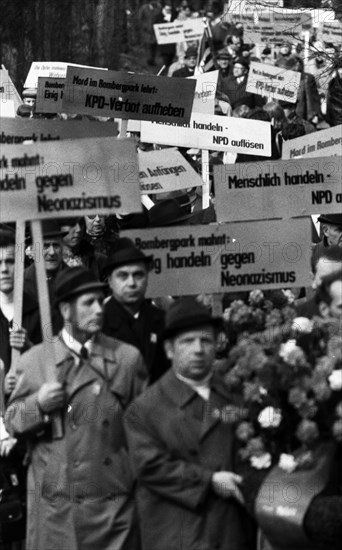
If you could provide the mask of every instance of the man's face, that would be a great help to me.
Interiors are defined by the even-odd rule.
[[[77,222],[73,225],[64,225],[61,227],[61,231],[68,231],[68,232],[63,238],[64,243],[68,246],[72,248],[76,247],[80,242],[82,238],[82,234],[83,232],[81,226],[79,222]]]
[[[2,247],[0,249],[0,291],[5,294],[9,294],[13,291],[14,285],[14,274],[15,252],[15,248],[13,244],[8,246]]]
[[[139,262],[139,263],[121,266],[114,269],[108,278],[108,282],[114,297],[117,301],[123,305],[131,306],[139,304],[144,300],[148,282],[148,272],[144,262]]]
[[[235,78],[237,78],[245,75],[246,73],[247,72],[245,67],[239,63],[235,63],[233,66],[233,74]]]
[[[93,291],[81,295],[71,302],[68,302],[61,304],[61,311],[65,324],[71,324],[74,337],[82,341],[83,337],[89,338],[101,330],[103,319],[103,309],[104,294],[100,291]]]
[[[241,46],[241,39],[239,36],[233,35],[231,38],[231,43],[230,45],[233,51],[238,51]]]
[[[333,273],[342,269],[342,262],[337,262],[329,260],[323,257],[318,260],[316,267],[316,272],[312,284],[312,289],[317,289],[321,283],[323,278]]]
[[[342,280],[334,281],[330,287],[330,295],[332,299],[329,308],[330,312],[330,316],[337,319],[342,319]]]
[[[323,302],[320,303],[319,306],[321,316],[325,318],[333,318],[342,320],[342,280],[336,280],[330,285],[329,292],[331,300],[330,304]]]
[[[51,273],[56,272],[59,268],[62,262],[62,252],[61,239],[55,238],[44,238],[43,249],[43,256],[47,273]]]
[[[342,246],[342,226],[338,226],[330,224],[323,224],[322,227],[323,233],[327,240],[328,245],[330,246],[335,245]]]
[[[185,63],[188,67],[192,69],[195,68],[197,61],[197,56],[191,56],[187,58],[184,59]]]
[[[195,380],[200,380],[206,377],[211,370],[215,356],[216,346],[216,335],[213,327],[209,325],[203,327],[186,331],[165,342],[165,349],[167,356],[172,362],[172,366],[175,372],[187,378]]]
[[[219,68],[224,70],[228,68],[229,62],[229,60],[227,59],[219,58],[221,59],[217,59],[217,63]]]
[[[85,216],[86,232],[90,235],[94,237],[96,237],[101,236],[105,229],[105,217],[103,216],[95,215],[93,216]]]
[[[36,98],[31,97],[27,97],[23,99],[24,104],[31,106],[34,106],[36,102]]]

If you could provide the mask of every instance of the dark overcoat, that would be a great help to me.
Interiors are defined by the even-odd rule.
[[[134,397],[145,387],[146,370],[140,353],[134,347],[98,334],[89,359],[78,369],[74,357],[60,338],[53,343],[56,365],[56,378],[64,383],[67,399],[61,412],[64,434],[62,438],[51,438],[51,415],[44,415],[38,406],[37,395],[39,389],[46,380],[46,357],[42,343],[21,356],[18,366],[19,380],[10,400],[6,418],[7,430],[17,438],[26,438],[29,444],[31,460],[28,471],[28,501],[27,550],[94,550],[129,550],[136,547],[132,539],[134,535],[134,520],[133,477],[130,469],[122,420],[123,411]]]
[[[172,369],[133,402],[125,413],[124,420],[129,447],[130,456],[138,481],[137,498],[143,549],[150,550],[251,550],[255,546],[250,521],[243,507],[232,499],[224,499],[216,495],[211,488],[211,479],[214,471],[234,471],[234,429],[231,424],[221,422],[219,413],[229,401],[220,379],[213,378],[209,402],[205,403],[190,387],[178,379]]]
[[[144,300],[139,313],[139,319],[137,320],[123,308],[118,301],[111,297],[105,305],[104,312],[103,333],[111,337],[121,340],[138,348],[142,354],[149,373],[150,383],[155,381],[166,372],[170,365],[164,351],[161,336],[165,322],[165,312],[157,307],[148,300]]]

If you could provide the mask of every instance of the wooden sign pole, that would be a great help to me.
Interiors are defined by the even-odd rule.
[[[45,356],[46,358],[45,367],[46,381],[53,382],[57,381],[55,364],[55,360],[53,344],[48,340],[48,331],[52,329],[52,325],[50,309],[50,303],[47,280],[43,254],[43,239],[40,221],[32,221],[31,225],[33,240],[37,252],[35,255],[35,263],[39,305],[42,335],[43,339]],[[53,415],[53,421],[52,426],[54,439],[59,439],[63,437],[63,430],[61,414],[58,412]]]
[[[16,232],[15,263],[14,274],[15,272],[14,289],[14,298],[13,296],[14,305],[13,328],[20,327],[22,326],[23,296],[24,272],[25,244],[25,221],[18,221],[16,224]],[[16,369],[16,365],[21,353],[18,349],[12,349],[11,356],[11,363],[10,372],[15,375]]]
[[[202,209],[208,208],[210,204],[210,188],[209,165],[209,150],[202,150],[202,178],[203,182],[202,193]]]

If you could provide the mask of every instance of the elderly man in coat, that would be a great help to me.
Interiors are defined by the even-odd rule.
[[[206,308],[191,298],[178,300],[170,306],[166,317],[165,348],[172,365],[171,369],[132,403],[125,414],[124,419],[131,460],[138,479],[137,498],[140,519],[143,550],[250,550],[254,548],[254,531],[243,505],[243,499],[239,486],[242,480],[234,470],[235,441],[233,424],[222,421],[222,411],[230,401],[222,380],[212,372],[215,353],[217,327],[220,319],[212,318]]]
[[[93,275],[82,266],[64,269],[55,281],[56,300],[64,321],[64,327],[52,345],[54,349],[56,381],[47,380],[45,357],[43,345],[37,345],[20,357],[18,381],[7,410],[6,422],[8,431],[17,438],[25,437],[29,443],[30,463],[28,474],[28,505],[27,550],[114,550],[131,550],[139,547],[132,494],[133,480],[129,466],[122,420],[123,412],[133,398],[144,389],[147,374],[142,357],[137,348],[107,337],[100,332],[103,314],[104,284],[98,282]],[[56,421],[56,415],[63,421],[63,435],[54,435],[53,425]]]

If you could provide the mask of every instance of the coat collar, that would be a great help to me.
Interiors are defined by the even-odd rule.
[[[228,391],[225,387],[222,380],[214,373],[210,383],[211,391],[209,400],[206,404],[206,409],[200,432],[200,439],[204,438],[210,430],[221,421],[219,415],[215,414],[215,410],[220,408],[229,403],[229,395]],[[171,368],[163,377],[160,381],[163,390],[175,404],[180,409],[185,410],[195,396],[196,392],[189,386],[177,378],[173,370]]]

